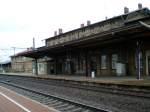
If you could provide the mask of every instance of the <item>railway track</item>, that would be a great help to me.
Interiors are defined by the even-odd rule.
[[[5,81],[9,81],[18,83],[19,84],[24,83],[19,81],[24,80],[24,82],[30,81],[31,82],[39,83],[47,85],[51,85],[67,87],[83,89],[84,90],[88,90],[92,91],[108,93],[121,95],[130,96],[146,98],[150,98],[150,88],[148,89],[143,89],[143,88],[142,86],[139,90],[139,88],[128,87],[128,85],[123,85],[123,87],[119,85],[120,86],[114,85],[101,85],[95,84],[87,85],[81,82],[81,84],[74,82],[75,81],[70,82],[61,80],[62,81],[58,80],[59,81],[55,80],[49,80],[37,78],[28,77],[12,76],[14,77],[10,76],[4,76],[6,77]],[[4,77],[3,75],[2,77]]]
[[[6,87],[13,90],[14,91],[16,91],[18,93],[28,97],[41,103],[45,105],[47,105],[53,107],[61,112],[110,112],[110,111],[94,107],[89,105],[84,105],[86,104],[79,103],[62,98],[55,96],[54,96],[40,92],[32,89],[32,90],[28,88],[21,86],[19,86],[15,84],[5,81],[1,81],[0,83],[5,87]]]
[[[94,83],[84,82],[72,81],[64,80],[46,79],[35,77],[36,78],[31,77],[17,76],[4,75],[0,75],[0,81],[4,81],[7,85],[7,87],[9,83],[10,88],[14,87],[13,90],[18,90],[18,92],[23,90],[20,90],[16,89],[18,85],[22,88],[22,87],[26,89],[33,90],[36,92],[40,92],[41,94],[53,96],[54,94],[54,101],[52,100],[54,104],[54,105],[47,101],[48,97],[45,101],[45,97],[40,98],[35,95],[28,95],[29,93],[24,92],[20,92],[22,95],[22,93],[26,93],[27,94],[29,98],[31,96],[31,98],[36,100],[46,105],[55,107],[55,103],[57,104],[56,109],[61,106],[69,110],[64,110],[64,112],[105,112],[109,111],[116,112],[122,112],[120,111],[127,112],[149,112],[150,108],[150,88],[148,87],[140,87],[124,85],[116,85],[106,84],[106,85]],[[73,104],[68,108],[76,109],[71,111],[71,110],[65,107],[66,106],[71,103],[64,104],[63,101],[66,101],[65,100],[76,103],[75,105]],[[56,103],[55,100],[58,95],[61,100],[60,102],[56,101]],[[87,107],[95,107],[91,109]],[[13,86],[10,85],[12,84]],[[95,110],[98,109],[100,110]]]

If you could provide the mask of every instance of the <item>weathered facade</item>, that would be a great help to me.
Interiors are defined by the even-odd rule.
[[[11,61],[12,65],[11,63],[12,72],[19,72],[32,73],[32,58],[24,57],[25,56],[13,55],[15,56],[11,56]]]
[[[139,72],[143,75],[150,75],[150,35],[150,26],[149,28],[150,20],[150,11],[146,8],[144,8],[109,19],[77,29],[64,33],[55,36],[50,38],[46,39],[46,46],[41,49],[38,49],[30,53],[24,54],[24,56],[31,57],[36,59],[41,58],[46,56],[50,58],[50,60],[46,61],[47,69],[47,74],[69,74],[76,75],[91,76],[92,72],[97,76],[107,76],[134,75]]]
[[[37,60],[37,64],[38,74],[45,75],[48,73],[49,67],[48,69],[48,64],[49,58],[47,57],[43,57],[45,58],[41,58]]]

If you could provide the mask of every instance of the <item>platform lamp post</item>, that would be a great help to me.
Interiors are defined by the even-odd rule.
[[[136,55],[137,69],[137,78],[138,80],[141,79],[141,75],[140,66],[141,61],[140,60],[140,52],[142,43],[143,42],[138,40],[136,43]]]
[[[35,75],[38,75],[38,62],[36,57],[35,60]],[[33,36],[33,52],[35,49],[35,38]]]

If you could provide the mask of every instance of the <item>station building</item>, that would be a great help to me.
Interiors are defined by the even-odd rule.
[[[31,57],[27,57],[23,55],[26,53],[28,53],[33,51],[33,48],[28,48],[28,49],[22,52],[20,52],[12,56],[11,57],[11,63],[10,72],[19,73],[27,73],[32,74],[30,73],[36,74],[36,70],[35,67],[36,69],[35,59]],[[37,68],[38,68],[37,70],[38,74],[47,74],[47,64],[48,58],[46,58],[46,61],[44,57],[42,58],[38,58],[36,64],[37,62]],[[36,49],[40,49],[42,48],[38,48]]]
[[[29,57],[22,56],[20,56],[26,52],[27,52],[29,51],[24,51],[22,52],[21,52],[12,56],[11,57],[11,72],[16,72],[20,73],[18,72],[32,73],[32,61],[33,59]]]
[[[128,9],[125,9],[125,14],[118,16],[96,23],[92,24],[88,21],[86,27],[82,24],[80,28],[70,31],[63,33],[61,28],[58,35],[55,31],[55,35],[45,40],[46,44],[44,47],[36,49],[31,51],[20,55],[23,56],[29,57],[34,59],[35,65],[33,68],[36,70],[36,73],[40,72],[38,67],[39,59],[44,61],[44,65],[46,69],[43,69],[43,72],[47,74],[52,74],[59,75],[63,74],[70,75],[91,76],[92,72],[96,76],[110,76],[131,75],[135,75],[139,73],[144,76],[146,75],[150,75],[150,10],[147,8],[139,8],[137,11],[129,12]]]

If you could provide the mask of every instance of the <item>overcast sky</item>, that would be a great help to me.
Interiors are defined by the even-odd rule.
[[[136,10],[138,5],[138,3],[142,3],[144,8],[145,7],[150,7],[150,0],[0,0],[0,43],[0,61],[4,61],[5,60],[11,55],[13,55],[13,49],[12,47],[24,48],[31,47],[33,38],[34,36],[36,47],[39,47],[43,45],[44,45],[44,41],[42,41],[43,39],[51,37],[54,35],[54,31],[58,30],[58,28],[62,28],[64,32],[78,28],[79,28],[81,23],[85,23],[86,25],[86,21],[89,20],[93,23],[98,22],[104,20],[106,16],[109,18],[123,14],[123,10],[126,5],[128,7],[130,11]],[[20,51],[16,48],[16,52]]]

